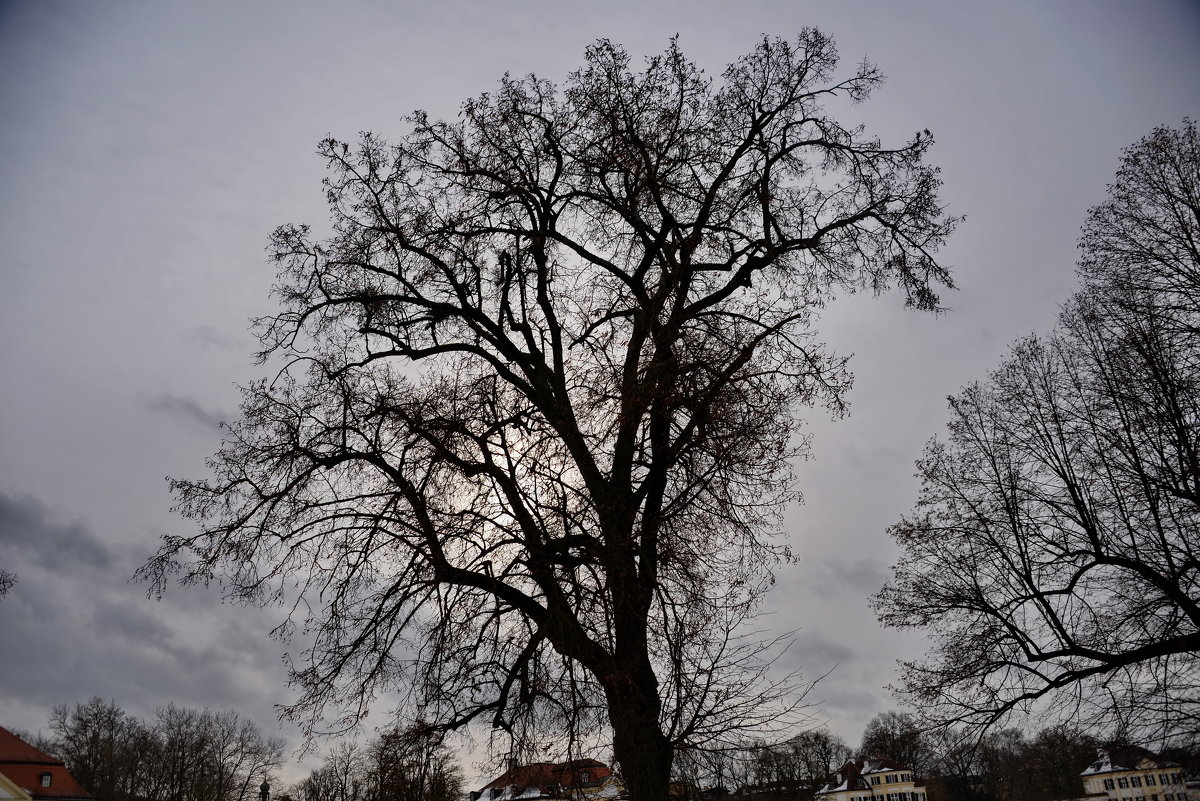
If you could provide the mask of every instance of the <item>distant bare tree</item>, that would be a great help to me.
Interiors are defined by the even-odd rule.
[[[267,738],[253,721],[240,717],[233,709],[221,712],[207,713],[205,722],[209,741],[208,751],[214,783],[212,795],[214,801],[253,801],[257,796],[259,783],[278,769],[283,760],[284,741],[279,738]]]
[[[369,768],[368,761],[361,748],[350,742],[341,742],[332,747],[319,769],[314,770],[296,789],[300,801],[365,801],[369,794]]]
[[[242,416],[211,463],[211,480],[173,482],[181,513],[203,526],[197,535],[169,537],[142,573],[160,588],[179,569],[184,583],[220,578],[232,597],[247,602],[296,602],[315,644],[292,676],[302,693],[290,713],[313,725],[332,702],[352,725],[382,688],[408,692],[407,714],[448,730],[478,721],[509,731],[609,731],[633,799],[665,799],[674,749],[734,739],[788,710],[792,688],[769,679],[767,658],[743,629],[786,549],[776,536],[782,505],[796,497],[790,465],[806,441],[795,436],[797,412],[818,404],[840,413],[850,379],[844,362],[816,341],[816,312],[834,294],[899,286],[917,309],[936,309],[938,284],[950,279],[932,255],[954,225],[939,205],[937,172],[925,164],[928,131],[894,148],[834,120],[827,103],[864,100],[883,78],[868,62],[836,80],[837,52],[828,36],[806,29],[795,44],[767,38],[713,82],[674,44],[636,70],[620,46],[598,41],[562,90],[538,78],[503,79],[496,91],[467,101],[455,122],[412,116],[410,133],[394,144],[368,133],[355,146],[330,139],[320,145],[334,232],[325,239],[296,224],[280,227],[270,241],[281,311],[257,327],[275,377],[245,388]]]
[[[113,702],[95,697],[84,703],[55,707],[49,720],[53,739],[52,751],[65,762],[74,777],[100,801],[126,801],[139,795],[144,789],[153,752],[150,733],[143,723],[125,712]]]
[[[802,733],[783,742],[755,750],[753,757],[754,783],[759,793],[769,793],[780,798],[811,797],[836,769],[841,767],[851,755],[851,750],[840,737],[823,728]]]
[[[321,766],[294,789],[300,801],[457,801],[463,797],[463,779],[460,769],[444,746],[426,731],[394,731],[383,734],[363,748],[353,743],[341,742],[334,747]]]
[[[1032,737],[1026,737],[1020,730],[994,728],[985,732],[945,727],[923,733],[932,756],[932,766],[927,775],[928,798],[933,801],[1050,801],[1054,799],[1077,798],[1084,794],[1080,773],[1096,756],[1096,740],[1085,733],[1068,727],[1056,726],[1041,730]]]
[[[906,665],[902,689],[934,719],[988,727],[1015,710],[1048,708],[1070,720],[1130,731],[1141,739],[1200,731],[1200,206],[1200,141],[1194,121],[1179,128],[1161,128],[1127,150],[1107,201],[1091,210],[1082,233],[1080,270],[1085,287],[1064,309],[1053,333],[1024,339],[986,383],[971,385],[951,400],[952,418],[946,440],[931,442],[918,466],[923,485],[917,509],[892,529],[904,553],[892,580],[876,600],[880,617],[888,625],[929,628],[937,644],[926,660]]]
[[[1098,741],[1089,734],[1067,726],[1056,726],[1041,730],[1029,741],[1025,763],[1034,785],[1034,792],[1022,796],[1030,801],[1052,801],[1056,799],[1078,798],[1083,796],[1084,790],[1080,774],[1095,758]]]
[[[254,723],[231,710],[223,712],[199,711],[170,704],[158,711],[154,725],[145,724],[110,701],[94,698],[85,703],[56,707],[52,714],[53,749],[83,786],[101,801],[252,801],[257,791],[257,783],[273,773],[282,764],[283,740],[265,737]]]
[[[461,770],[446,748],[432,732],[418,728],[406,731],[396,730],[383,733],[371,746],[370,753],[375,792],[371,801],[459,801],[463,795],[463,779]]]
[[[218,712],[191,709],[169,704],[157,711],[153,730],[156,745],[151,782],[145,795],[154,801],[245,801],[256,794],[257,782],[267,778],[282,764],[284,743],[280,738],[265,738],[253,722],[243,719],[234,711]]]
[[[924,779],[934,765],[938,756],[932,749],[932,741],[922,729],[917,719],[906,713],[889,711],[876,714],[866,725],[858,752],[860,758],[884,758],[892,760],[912,770],[917,779]]]

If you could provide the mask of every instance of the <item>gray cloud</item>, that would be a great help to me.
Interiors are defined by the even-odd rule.
[[[7,549],[25,551],[35,564],[57,571],[67,564],[81,564],[96,569],[107,569],[113,566],[113,553],[86,526],[79,522],[64,524],[56,522],[50,509],[33,496],[13,496],[0,492],[0,543]]]
[[[80,702],[94,695],[112,699],[132,713],[146,718],[168,702],[194,707],[237,708],[269,731],[276,729],[274,705],[287,699],[277,644],[264,635],[278,614],[274,609],[239,608],[222,604],[217,594],[200,588],[179,589],[163,604],[146,599],[145,586],[127,580],[147,552],[131,544],[112,546],[85,521],[61,523],[52,509],[37,497],[0,492],[0,548],[6,568],[17,574],[18,581],[0,602],[0,629],[14,646],[0,663],[0,721],[34,731],[45,725],[49,707]],[[28,716],[30,710],[44,710],[39,717]],[[9,717],[20,710],[26,717]]]
[[[242,349],[242,338],[234,335],[230,332],[224,332],[210,325],[197,325],[188,330],[187,338],[206,348],[212,348],[224,351],[238,351]]]
[[[850,632],[842,632],[843,638],[837,638],[821,631],[811,630],[803,630],[793,634],[787,654],[787,659],[806,669],[812,679],[831,670],[841,669],[857,660],[860,652],[865,644],[855,642],[856,636]]]
[[[961,289],[946,299],[956,311],[938,317],[907,313],[896,297],[839,299],[821,311],[821,336],[836,351],[855,354],[851,417],[831,424],[813,412],[814,460],[796,466],[807,504],[787,512],[789,541],[802,561],[780,570],[765,622],[774,631],[799,630],[787,663],[812,673],[839,666],[814,692],[839,733],[854,741],[868,718],[891,705],[885,690],[897,657],[913,658],[925,644],[918,634],[880,630],[865,600],[885,579],[895,551],[883,531],[910,508],[916,491],[912,462],[945,420],[945,396],[990,369],[1013,338],[1048,325],[1074,285],[1075,239],[1086,208],[1101,201],[1121,149],[1157,126],[1196,113],[1200,11],[1185,0],[1152,4],[1082,3],[927,4],[749,3],[731,13],[720,4],[611,2],[573,8],[516,0],[499,16],[479,2],[372,8],[372,25],[318,3],[206,4],[149,4],[113,0],[107,3],[0,3],[0,150],[20,157],[0,158],[0,237],[5,243],[0,311],[0,542],[0,559],[19,581],[0,602],[0,629],[14,646],[0,662],[0,722],[36,731],[51,706],[101,694],[142,715],[165,703],[238,705],[269,726],[272,703],[288,700],[277,645],[266,637],[279,611],[221,606],[216,590],[173,589],[161,604],[145,601],[143,587],[125,583],[160,531],[179,529],[160,476],[194,474],[215,445],[214,428],[236,402],[228,387],[255,378],[245,320],[272,311],[262,250],[267,232],[287,219],[327,226],[314,143],[329,133],[351,139],[359,128],[399,135],[402,116],[417,107],[451,119],[464,98],[489,89],[504,72],[559,79],[578,66],[584,45],[602,35],[624,43],[634,57],[661,51],[671,34],[713,75],[767,31],[789,37],[806,24],[834,35],[848,67],[863,55],[879,63],[889,79],[869,102],[843,111],[893,143],[929,126],[950,212],[969,216],[944,253]],[[308,55],[339,40],[357,43],[333,64]],[[1013,136],[1011,119],[1031,135]]]
[[[819,601],[824,604],[839,599],[853,599],[856,605],[865,606],[868,596],[878,591],[888,578],[889,566],[878,558],[864,558],[820,557],[809,559],[797,565],[788,567],[781,577],[781,581],[796,598]]]
[[[187,423],[200,426],[204,428],[220,430],[223,422],[230,419],[230,415],[206,409],[193,399],[169,394],[162,394],[148,401],[147,406],[151,411],[164,414]]]

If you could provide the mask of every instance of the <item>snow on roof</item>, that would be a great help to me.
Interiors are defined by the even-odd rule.
[[[1131,770],[1179,767],[1178,763],[1163,759],[1148,750],[1135,746],[1124,746],[1115,748],[1100,748],[1097,752],[1097,760],[1084,769],[1080,775],[1084,776]]]
[[[850,760],[817,791],[818,794],[831,793],[850,790],[870,789],[870,782],[863,777],[869,774],[888,772],[904,771],[909,770],[889,759],[867,759],[860,762]]]
[[[488,801],[516,801],[519,799],[536,799],[545,797],[540,787],[527,787],[509,786],[502,788],[495,788],[487,793],[482,797]]]
[[[819,788],[818,793],[829,793],[841,791],[849,789],[847,781],[843,780],[834,787],[831,782]]]

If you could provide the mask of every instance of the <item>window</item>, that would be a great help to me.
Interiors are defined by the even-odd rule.
[[[896,775],[894,774],[888,774],[885,780],[889,783],[895,783],[896,781]]]
[[[1153,774],[1147,774],[1145,777],[1145,784],[1148,786],[1155,786],[1155,778]]]
[[[1174,794],[1169,793],[1164,795],[1164,801],[1174,801]]]
[[[47,772],[41,773],[39,778],[41,787],[46,788],[51,786],[52,777],[51,773]]]
[[[1121,788],[1128,788],[1129,784],[1128,777],[1123,776],[1118,778],[1118,786]]]
[[[587,785],[590,781],[590,775],[588,771],[582,771],[580,775],[580,779],[581,783]]]
[[[1161,785],[1166,785],[1170,784],[1168,775],[1164,773],[1165,774],[1159,774],[1159,780]]]
[[[1111,779],[1104,779],[1103,782],[1104,788],[1107,790],[1111,790],[1115,788],[1115,784],[1114,780],[1110,778]]]
[[[1141,777],[1137,776],[1130,777],[1131,786],[1136,788],[1142,786]]]
[[[876,785],[880,784],[880,777],[876,775],[871,777],[871,784]]]
[[[1143,795],[1137,795],[1135,799],[1135,801],[1146,801],[1145,796]]]

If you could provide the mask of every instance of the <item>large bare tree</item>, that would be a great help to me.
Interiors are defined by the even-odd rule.
[[[876,599],[880,616],[889,625],[930,627],[937,644],[926,660],[906,665],[902,687],[936,719],[988,726],[1014,710],[1045,709],[1132,735],[1161,735],[1200,730],[1200,408],[1200,142],[1194,121],[1159,129],[1127,150],[1106,202],[1090,210],[1081,241],[1081,291],[1065,306],[1054,332],[1022,340],[987,382],[970,386],[951,400],[952,417],[946,438],[931,443],[919,465],[922,488],[917,510],[892,529],[904,552],[893,580]]]
[[[574,731],[603,723],[634,799],[664,798],[674,748],[702,745],[763,722],[787,702],[743,628],[786,546],[777,536],[780,508],[795,496],[790,465],[805,441],[795,436],[798,410],[821,403],[839,412],[850,379],[843,362],[815,339],[816,311],[836,293],[901,287],[909,305],[932,310],[949,276],[933,255],[954,223],[940,208],[937,171],[924,164],[929,132],[893,148],[835,121],[826,105],[864,100],[882,78],[868,62],[838,79],[835,44],[813,29],[793,43],[767,38],[713,81],[672,45],[637,69],[619,46],[600,40],[561,88],[535,77],[502,79],[497,91],[466,101],[456,121],[411,117],[411,131],[393,145],[370,133],[354,144],[323,141],[333,233],[319,238],[303,225],[283,225],[270,240],[281,310],[257,326],[273,377],[245,389],[242,420],[231,427],[207,480],[173,482],[182,513],[201,524],[200,534],[170,537],[142,573],[161,583],[179,569],[186,583],[220,577],[232,597],[249,601],[291,599],[314,644],[293,675],[302,692],[293,712],[316,715],[331,701],[354,717],[385,687],[408,691],[409,717],[443,729],[481,721],[508,731]]]

